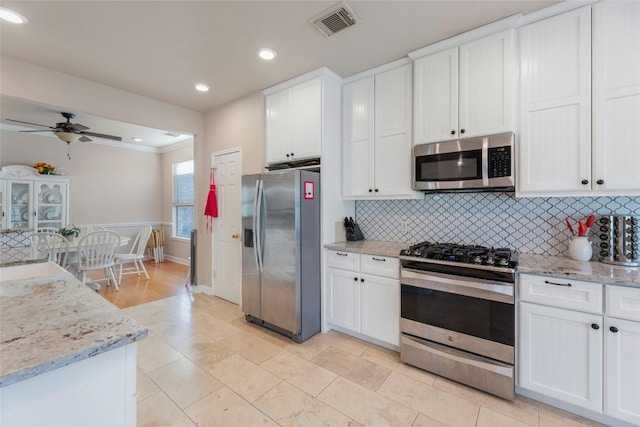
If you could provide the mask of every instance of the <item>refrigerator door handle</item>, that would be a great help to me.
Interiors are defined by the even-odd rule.
[[[254,223],[255,243],[254,248],[258,270],[261,274],[263,272],[262,253],[262,218],[263,180],[259,179],[256,183],[256,190],[254,202]]]

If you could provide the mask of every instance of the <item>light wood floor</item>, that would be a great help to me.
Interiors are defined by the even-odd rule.
[[[107,281],[100,281],[101,289],[97,292],[113,304],[122,309],[162,299],[188,293],[185,285],[187,278],[188,266],[169,261],[165,261],[157,264],[151,261],[144,263],[151,279],[147,280],[143,273],[140,277],[135,274],[123,275],[119,291],[115,290],[114,286],[106,286]],[[100,271],[95,274],[89,274],[93,278],[103,277]]]

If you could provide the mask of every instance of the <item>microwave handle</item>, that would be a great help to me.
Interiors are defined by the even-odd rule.
[[[483,137],[482,140],[482,183],[485,188],[489,186],[489,137]]]

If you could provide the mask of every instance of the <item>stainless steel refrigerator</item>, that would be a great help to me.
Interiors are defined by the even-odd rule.
[[[303,341],[320,331],[321,292],[320,283],[321,260],[320,215],[320,173],[302,170],[286,170],[261,174],[242,176],[242,220],[243,234],[242,269],[242,309],[247,320],[277,331],[298,342]]]

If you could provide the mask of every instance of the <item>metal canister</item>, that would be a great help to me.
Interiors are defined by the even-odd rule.
[[[640,242],[640,218],[626,215],[604,215],[598,221],[598,236],[600,239],[598,255],[598,259],[602,262],[612,264],[628,266],[640,266],[640,252],[639,248]]]

